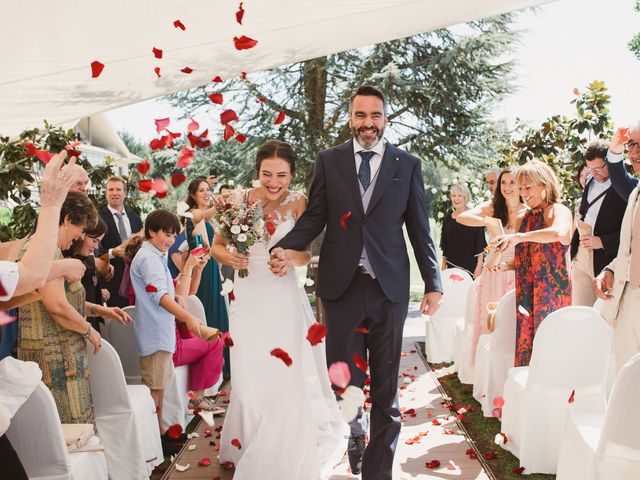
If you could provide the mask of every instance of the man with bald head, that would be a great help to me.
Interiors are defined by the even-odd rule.
[[[602,315],[613,326],[615,335],[614,343],[615,349],[616,369],[620,370],[625,363],[640,351],[640,317],[637,312],[640,307],[640,192],[637,179],[630,176],[624,169],[623,156],[626,150],[636,175],[640,175],[640,122],[635,127],[631,128],[628,139],[624,139],[619,129],[611,141],[607,157],[612,184],[618,194],[627,201],[627,206],[621,226],[619,246],[617,256],[595,279],[594,285],[597,296],[606,301],[602,309]]]
[[[77,164],[74,164],[68,167],[72,172],[76,179],[72,185],[69,190],[78,192],[87,195],[89,186],[89,177],[85,169],[81,166]]]

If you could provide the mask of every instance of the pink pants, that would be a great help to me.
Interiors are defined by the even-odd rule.
[[[224,364],[223,355],[223,342],[219,339],[213,343],[209,343],[201,339],[195,337],[189,338],[182,338],[177,334],[176,343],[176,349],[173,356],[174,366],[189,365],[189,386],[190,390],[204,390],[216,384],[219,379]]]

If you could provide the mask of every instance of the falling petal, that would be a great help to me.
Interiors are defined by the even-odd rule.
[[[150,168],[150,163],[146,160],[144,160],[138,164],[136,168],[137,168],[137,170],[140,174],[144,175],[149,172]]]
[[[156,191],[156,196],[159,198],[163,198],[167,195],[168,191],[167,185],[164,179],[162,178],[157,178],[153,180],[152,185],[152,190]]]
[[[212,463],[211,462],[210,458],[205,457],[205,458],[200,459],[198,463],[199,463],[200,466],[208,466]]]
[[[352,213],[351,211],[346,212],[348,213],[343,214],[340,218],[340,223],[342,230],[346,231],[347,229],[347,225],[346,220],[347,220],[351,217]]]
[[[177,166],[180,168],[184,168],[188,167],[195,156],[196,152],[186,147],[180,150],[180,156],[177,162]]]
[[[219,76],[217,76],[212,79],[213,84],[214,83],[222,83],[223,81],[221,77]]]
[[[322,342],[327,332],[327,327],[316,321],[308,330],[306,338],[312,346],[314,346]]]
[[[221,124],[225,125],[232,121],[236,121],[238,120],[238,116],[236,112],[235,111],[231,109],[227,109],[220,114],[220,120]]]
[[[183,430],[182,426],[179,424],[175,424],[173,425],[172,425],[167,429],[166,434],[169,438],[175,439],[179,439],[181,437]],[[149,287],[148,285],[147,288]]]
[[[275,348],[270,352],[271,356],[273,356],[281,360],[287,366],[291,366],[293,362],[288,353],[284,350],[280,348]]]
[[[357,368],[361,370],[366,373],[368,367],[368,363],[357,353],[353,353],[353,362]]]
[[[149,179],[140,179],[138,182],[138,187],[139,191],[146,193],[150,192],[152,188],[152,181]]]
[[[463,277],[457,274],[453,273],[449,277],[452,282],[461,282],[465,279]]]
[[[233,127],[229,124],[226,124],[224,130],[224,140],[227,141],[235,135],[235,131]]]
[[[152,50],[153,53],[156,59],[162,59],[163,55],[163,50],[162,50],[155,47]]]
[[[234,45],[237,50],[244,50],[253,48],[257,45],[258,41],[244,35],[239,37],[234,37]]]
[[[360,328],[356,328],[355,331],[364,334],[368,334],[369,330],[368,329],[363,327],[358,327]]]
[[[95,78],[99,77],[103,70],[105,66],[104,64],[96,60],[91,63],[92,78]]]
[[[184,31],[186,30],[186,28],[183,23],[179,20],[175,20],[173,23],[173,24],[175,28],[179,28]]]
[[[350,372],[347,362],[335,362],[331,364],[328,370],[329,378],[332,384],[342,389],[347,387],[351,379]]]
[[[154,71],[158,78],[162,77],[161,76],[161,71],[160,67],[156,67],[155,66]]]
[[[171,183],[174,188],[185,182],[187,178],[183,173],[179,172],[173,172],[171,176]]]
[[[158,134],[159,133],[163,130],[164,130],[169,127],[170,122],[170,118],[166,117],[168,118],[156,119],[154,121],[156,126],[156,130]]]
[[[183,73],[187,74],[191,74],[193,71],[193,69],[187,66],[187,67],[182,68],[180,71]]]
[[[240,450],[242,448],[241,445],[240,441],[236,438],[235,438],[231,440],[231,445],[234,446]]]
[[[568,403],[574,403],[575,399],[575,390],[572,390],[572,392],[568,400]]]
[[[238,133],[235,138],[235,140],[242,144],[243,143],[246,141],[246,137],[244,134]]]
[[[242,25],[242,23],[243,17],[245,12],[243,8],[243,2],[240,2],[239,7],[235,14],[237,23],[241,25]]]
[[[213,94],[209,94],[208,97],[211,101],[211,102],[215,104],[222,105],[223,103],[223,95],[220,93],[211,93]]]
[[[493,403],[494,407],[497,408],[501,408],[503,407],[505,402],[503,397],[499,396],[495,397],[494,396]]]
[[[274,125],[278,125],[282,123],[285,119],[286,116],[284,111],[280,111],[274,123]]]
[[[157,292],[158,290],[154,285],[150,284],[148,284],[147,286],[146,284],[145,290],[146,292],[153,293]],[[182,428],[181,426],[180,428]]]

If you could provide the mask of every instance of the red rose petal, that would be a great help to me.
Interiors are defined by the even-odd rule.
[[[177,162],[177,166],[181,168],[187,168],[191,162],[196,155],[195,151],[186,147],[180,150],[180,156]]]
[[[144,160],[138,164],[136,168],[137,168],[137,170],[140,174],[144,175],[149,172],[149,171],[151,167],[147,160]]]
[[[191,133],[200,128],[199,123],[192,119],[191,120],[191,121],[187,127],[187,132],[190,133]]]
[[[167,196],[168,192],[168,188],[166,183],[164,179],[162,178],[157,178],[153,180],[152,185],[152,190],[156,191],[156,196],[159,198],[163,198]]]
[[[187,395],[189,399],[194,400],[196,399],[196,396],[194,392],[190,390],[191,391],[188,391]]]
[[[244,134],[238,133],[235,138],[235,140],[242,144],[243,143],[245,142],[247,138],[246,137]]]
[[[345,362],[335,362],[331,364],[328,370],[328,375],[330,380],[332,384],[344,390],[349,384],[351,378],[348,364]]]
[[[173,172],[171,176],[171,183],[174,188],[185,182],[187,178],[183,173],[179,172]]]
[[[241,75],[242,80],[246,80],[247,76],[247,72],[243,71],[242,70]]]
[[[169,127],[170,122],[170,118],[166,117],[168,118],[156,119],[154,121],[156,126],[156,130],[158,134],[159,133],[163,130],[164,130]]]
[[[180,71],[183,73],[187,74],[191,74],[193,71],[193,69],[187,66],[187,67],[182,68]]]
[[[439,467],[441,464],[441,462],[439,460],[435,459],[425,463],[426,467],[430,469],[434,469]]]
[[[203,431],[204,437],[207,438],[211,437],[212,436],[212,432],[210,428],[205,428]]]
[[[232,121],[236,121],[238,120],[238,116],[235,111],[231,109],[227,109],[220,114],[220,120],[221,124],[225,125]]]
[[[274,120],[274,125],[278,125],[282,123],[285,119],[286,116],[284,111],[280,111],[275,121]]]
[[[210,458],[205,457],[201,459],[200,458],[199,462],[198,462],[200,466],[208,466],[212,463],[211,462]]]
[[[308,334],[307,334],[306,338],[312,346],[314,346],[322,342],[327,332],[327,327],[316,321],[308,330]]]
[[[361,370],[366,373],[368,367],[368,363],[357,353],[353,353],[353,362],[357,368]]]
[[[244,50],[253,48],[257,45],[258,41],[244,35],[239,37],[234,37],[234,45],[237,50]]]
[[[6,325],[15,321],[17,317],[9,315],[4,311],[0,311],[0,325]]]
[[[493,404],[495,408],[501,408],[503,407],[505,402],[503,397],[499,396],[498,396],[493,399]]]
[[[432,425],[437,426],[441,425],[440,421],[436,418],[435,417],[432,421]]]
[[[236,16],[236,20],[238,24],[242,25],[242,23],[243,17],[245,12],[243,8],[243,2],[240,2],[239,7],[235,15]]]
[[[235,135],[235,131],[233,127],[229,124],[226,124],[224,130],[224,140],[227,141]]]
[[[491,452],[487,452],[483,454],[483,457],[487,460],[491,460],[497,458],[497,456],[495,453]]]
[[[55,155],[51,153],[44,150],[37,150],[36,153],[36,157],[45,164],[48,164],[51,159]]]
[[[169,438],[175,439],[179,439],[182,434],[183,430],[182,426],[179,424],[173,424],[175,425],[172,425],[167,429],[166,433]]]
[[[568,403],[574,403],[575,399],[575,390],[572,390],[572,392],[568,400]]]
[[[138,182],[138,187],[139,191],[144,192],[146,193],[151,191],[152,187],[152,181],[149,179],[140,179]]]
[[[280,348],[275,348],[269,353],[273,356],[283,361],[287,366],[291,366],[293,362],[288,353],[284,350]]]
[[[179,28],[184,31],[186,30],[186,28],[183,23],[179,20],[175,20],[173,23],[173,24],[175,28]]]
[[[155,47],[152,50],[153,53],[156,59],[161,59],[163,55],[163,50],[162,50]]]
[[[155,66],[154,71],[158,78],[162,77],[161,76],[161,72],[160,74],[161,70],[160,67],[156,67]]]
[[[220,93],[211,93],[213,94],[209,94],[208,97],[211,101],[211,102],[215,104],[222,105],[223,103],[223,95]]]
[[[265,226],[267,231],[269,235],[273,235],[274,234],[276,230],[276,226],[274,222],[270,220],[269,220],[265,222]]]
[[[261,97],[256,100],[256,103],[261,103],[267,101],[267,98],[265,97]]]
[[[27,142],[24,145],[25,148],[27,152],[27,155],[31,156],[35,156],[37,152],[37,150],[34,145],[33,143]]]
[[[234,446],[240,450],[242,448],[241,445],[240,441],[236,438],[235,438],[231,440],[231,445]]]
[[[346,220],[347,220],[351,217],[352,213],[351,211],[346,212],[348,213],[343,214],[340,218],[340,223],[341,227],[345,232],[347,228],[347,225]]]
[[[234,345],[233,339],[232,338],[229,333],[230,332],[223,332],[223,335],[222,333],[221,338],[223,342],[225,347],[233,347]]]
[[[514,474],[518,475],[522,475],[525,470],[525,467],[517,467],[512,470]]]
[[[367,334],[368,334],[369,330],[367,328],[359,327],[360,328],[356,328],[355,331],[360,333]]]
[[[154,285],[150,284],[145,287],[145,291],[150,293],[154,293],[158,291],[158,290]]]
[[[464,280],[463,277],[457,274],[454,273],[449,276],[450,280],[454,282],[461,282]]]
[[[99,77],[103,70],[105,66],[104,64],[96,60],[91,63],[92,78],[95,78]]]
[[[222,83],[223,81],[221,77],[219,76],[217,76],[212,79],[213,84],[214,83]]]
[[[630,136],[629,135],[630,129],[628,128],[619,128],[620,138],[620,140],[623,144],[628,142],[630,140]]]

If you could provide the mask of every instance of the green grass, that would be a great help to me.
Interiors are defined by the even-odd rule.
[[[514,480],[526,478],[528,480],[554,480],[556,475],[540,474],[521,475],[514,473],[514,469],[519,467],[519,460],[509,452],[496,445],[494,441],[496,434],[500,433],[501,423],[496,417],[484,417],[479,403],[472,397],[472,385],[461,384],[456,373],[442,376],[438,378],[443,388],[452,399],[453,405],[472,406],[473,410],[464,414],[462,423],[473,441],[478,451],[483,455],[488,452],[496,453],[497,458],[484,461],[498,480]],[[429,364],[437,376],[440,369],[451,364]]]

